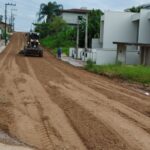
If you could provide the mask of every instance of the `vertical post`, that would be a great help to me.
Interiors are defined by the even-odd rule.
[[[15,26],[14,28],[14,21],[15,19],[14,14],[12,19],[13,21],[12,27],[13,33],[15,29],[14,30]]]
[[[13,11],[17,11],[17,9],[11,9],[11,22],[12,32],[14,32],[14,24],[15,16],[13,12]]]
[[[118,62],[118,57],[120,46],[121,45],[117,44],[117,48],[116,61],[116,65]]]
[[[6,25],[7,23],[7,4],[5,4],[5,45],[7,44],[6,33],[7,28],[6,30],[7,27]]]
[[[124,44],[123,49],[125,56],[125,64],[127,64],[127,46],[125,45]]]
[[[10,21],[11,27],[11,33],[13,30],[13,17],[12,8],[11,10],[11,17]]]
[[[144,52],[143,65],[146,65],[146,60],[147,52],[147,48],[145,46],[143,52]]]
[[[76,45],[76,58],[78,58],[78,54],[79,42],[79,18],[77,18],[77,32]]]
[[[87,12],[86,19],[86,23],[85,36],[85,50],[87,50],[88,46],[88,14]]]
[[[140,64],[143,65],[143,61],[145,60],[143,60],[144,54],[143,52],[144,50],[143,46],[140,46]]]
[[[7,37],[6,35],[7,31],[6,33],[7,27],[7,6],[16,6],[16,4],[9,3],[5,3],[5,46],[7,43],[7,38],[6,40]]]

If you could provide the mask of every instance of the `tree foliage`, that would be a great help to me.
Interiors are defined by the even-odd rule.
[[[34,24],[35,26],[35,31],[40,33],[41,37],[42,38],[43,38],[50,35],[56,34],[61,31],[65,29],[67,25],[66,23],[62,18],[58,17],[54,17],[52,22],[50,23],[44,23],[46,22]]]
[[[1,23],[3,19],[3,15],[0,15],[0,21]]]
[[[89,19],[88,24],[89,22],[88,27],[89,25],[88,30],[90,34],[89,33],[89,37],[90,39],[94,37],[97,38],[99,38],[100,34],[100,21],[101,17],[103,14],[104,13],[100,10],[91,10],[89,13]]]
[[[34,24],[35,26],[35,32],[39,32],[40,33],[40,37],[43,38],[49,35],[50,33],[50,24],[48,23],[42,22],[44,23],[38,23]]]
[[[65,21],[60,17],[54,17],[52,22],[50,23],[45,23],[35,24],[35,31],[40,33],[40,37],[42,38],[41,42],[43,45],[44,46],[51,48],[55,48],[60,46],[62,47],[66,47],[75,46],[76,32],[76,30],[67,25]]]
[[[65,29],[67,25],[65,21],[61,18],[59,17],[55,17],[53,21],[52,23],[51,21],[50,28],[50,32],[51,34],[55,34],[59,32],[60,32]]]
[[[99,38],[100,34],[100,19],[103,14],[104,13],[100,10],[96,10],[92,9],[94,10],[89,11],[88,16],[88,46],[91,47],[92,38]],[[79,41],[80,47],[84,47],[85,42],[84,38],[85,40],[85,30],[86,20],[84,19],[83,18],[80,24],[80,39]]]
[[[55,2],[50,2],[47,4],[41,4],[40,7],[38,20],[42,20],[42,19],[46,18],[46,22],[39,23],[35,24],[35,31],[40,33],[41,37],[41,38],[45,38],[45,42],[47,37],[50,41],[53,41],[49,44],[53,47],[57,45],[57,46],[61,44],[62,45],[68,44],[69,45],[73,44],[75,46],[77,31],[77,27],[72,27],[68,26],[64,20],[59,16],[61,14],[61,10],[63,7],[63,6],[58,4]],[[92,38],[99,38],[100,30],[100,21],[101,15],[104,13],[100,10],[96,10],[92,9],[94,10],[89,11],[88,16],[88,46],[91,47],[91,44]],[[79,45],[80,47],[84,47],[85,43],[85,29],[86,21],[83,17],[81,21],[80,19],[80,24],[79,29],[80,33],[79,40]]]
[[[141,9],[140,7],[131,7],[133,8],[129,8],[128,11],[128,12],[132,12],[139,13]]]
[[[48,4],[43,3],[40,5],[40,9],[38,15],[38,21],[40,21],[44,19],[45,17],[46,19],[46,23],[50,23],[53,19],[55,16],[60,16],[61,12],[61,11],[63,8],[64,7],[60,4],[57,4],[57,2],[48,2]]]

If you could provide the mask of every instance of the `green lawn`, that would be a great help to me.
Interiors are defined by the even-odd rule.
[[[69,48],[65,47],[61,47],[62,49],[62,53],[66,54],[66,56],[69,56]],[[52,52],[55,56],[57,53],[57,48],[54,48],[52,51]]]
[[[141,65],[136,66],[130,65],[100,65],[102,66],[96,65],[94,64],[89,61],[85,67],[85,69],[91,72],[95,72],[94,73],[106,75],[110,77],[118,77],[122,79],[130,81],[134,81],[146,84],[150,84],[150,67],[141,66]]]
[[[43,39],[40,40],[42,46],[52,49],[52,53],[55,55],[57,51],[57,48],[60,47],[62,48],[62,52],[66,54],[68,57],[69,53],[69,47],[73,47],[74,43],[73,42],[62,38],[58,36],[51,36],[47,37]]]

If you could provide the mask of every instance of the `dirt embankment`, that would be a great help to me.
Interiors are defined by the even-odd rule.
[[[0,56],[0,128],[23,143],[40,150],[82,150],[86,149],[93,150],[150,150],[150,97],[138,93],[126,87],[122,87],[115,82],[107,79],[70,66],[56,59],[52,56],[45,52],[43,58],[33,57],[25,57],[17,55],[18,51],[24,46],[24,35],[21,33],[16,33],[5,51]]]

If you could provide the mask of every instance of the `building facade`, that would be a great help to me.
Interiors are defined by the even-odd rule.
[[[79,9],[70,9],[62,10],[62,17],[65,22],[66,20],[66,23],[72,26],[76,26],[78,22],[78,17],[83,17],[81,18],[87,19],[87,14],[89,10],[85,9],[86,8],[83,8]]]
[[[1,32],[4,32],[5,30],[5,23],[4,22],[0,22],[0,28]],[[7,24],[6,25],[6,30],[7,32],[11,32],[11,25]]]
[[[114,58],[114,54],[117,49],[117,45],[112,43],[114,42],[129,43],[135,43],[146,44],[146,45],[150,44],[150,10],[148,9],[142,9],[140,13],[122,12],[115,12],[109,11],[105,12],[101,19],[100,39],[99,40],[100,45],[99,49],[104,50],[109,50],[114,52],[112,52],[112,56],[108,59],[113,59],[112,62],[115,62]],[[140,58],[144,55],[140,55],[139,51],[142,50],[136,45],[138,44],[129,44],[127,45],[126,46],[126,51],[123,51],[124,54],[120,53],[119,55],[121,55],[120,58],[124,59],[124,55],[128,56],[127,59],[126,63],[129,64],[137,64],[141,63],[144,64],[140,61],[143,59],[145,60],[145,58]],[[150,50],[149,51],[147,47],[146,49],[146,53],[148,57],[149,56]],[[147,64],[150,64],[149,60],[150,58],[147,57]],[[143,53],[143,51],[140,52]],[[101,61],[96,61],[99,62]]]

